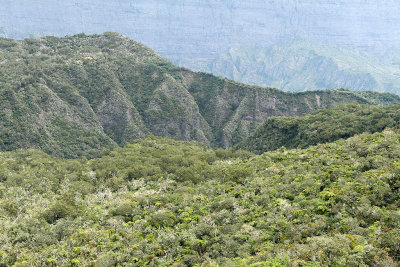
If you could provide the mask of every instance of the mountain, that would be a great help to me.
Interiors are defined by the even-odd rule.
[[[306,0],[271,0],[267,1],[261,0],[242,1],[236,0],[187,0],[183,1],[167,0],[112,0],[105,2],[90,0],[77,1],[73,0],[56,1],[48,0],[21,0],[17,1],[3,0],[0,6],[0,34],[12,38],[38,37],[46,35],[62,36],[80,33],[102,33],[108,31],[119,32],[154,49],[163,56],[177,63],[195,58],[197,62],[208,63],[218,55],[233,47],[250,46],[266,46],[288,36],[294,36],[323,43],[328,45],[362,49],[366,51],[385,51],[390,48],[400,48],[400,23],[398,19],[400,4],[398,0],[387,0],[379,2],[372,0],[342,0],[338,1]]]
[[[399,217],[400,131],[387,130],[381,133],[360,135],[333,143],[319,145],[303,150],[281,150],[256,156],[240,151],[234,153],[228,150],[209,150],[203,145],[153,137],[130,144],[112,151],[98,159],[60,160],[36,150],[5,152],[0,153],[0,266],[11,266],[194,266],[376,266],[395,267],[399,264],[400,238]]]
[[[268,47],[250,47],[232,48],[226,53],[219,56],[207,66],[200,66],[196,63],[187,62],[187,66],[196,68],[232,79],[243,83],[274,87],[289,91],[295,91],[316,90],[334,88],[347,88],[353,90],[368,90],[386,92],[399,93],[400,87],[400,68],[394,52],[388,52],[384,55],[379,56],[358,50],[327,46],[302,40],[286,40]],[[388,62],[391,58],[393,62]]]
[[[101,152],[137,138],[143,138],[150,134],[185,140],[196,140],[215,147],[228,147],[249,136],[253,130],[271,116],[291,116],[309,113],[319,108],[326,108],[353,102],[368,104],[391,104],[400,103],[400,96],[367,92],[353,92],[344,90],[297,93],[286,93],[275,89],[249,86],[203,73],[197,73],[178,67],[163,59],[150,49],[141,44],[115,33],[107,33],[103,35],[93,35],[87,36],[83,34],[63,38],[49,37],[19,41],[4,38],[0,39],[0,150],[35,147],[53,155],[63,157],[98,156]]]
[[[332,142],[342,138],[348,138],[352,136],[366,132],[373,133],[382,131],[386,128],[400,127],[400,105],[396,105],[384,107],[354,104],[350,104],[330,109],[320,109],[310,114],[299,117],[275,117],[269,118],[265,124],[261,126],[248,138],[236,145],[236,148],[245,149],[257,153],[275,150],[283,146],[290,149],[297,148],[304,148],[322,143]]]
[[[268,1],[258,0],[247,1],[229,0],[187,0],[183,1],[165,0],[111,0],[106,3],[92,0],[77,1],[69,0],[58,2],[47,0],[21,0],[17,1],[3,0],[0,6],[0,36],[19,39],[49,35],[58,36],[72,35],[83,32],[89,34],[110,31],[119,32],[152,48],[158,53],[175,64],[199,71],[209,72],[245,83],[278,88],[293,91],[340,88],[355,90],[370,90],[400,93],[399,81],[400,69],[398,65],[387,64],[380,61],[395,61],[399,54],[391,52],[400,50],[400,23],[398,19],[400,4],[397,0],[386,0],[378,3],[372,0],[324,1],[272,0]],[[307,40],[304,44],[288,45],[293,39]],[[314,45],[324,43],[324,47]]]

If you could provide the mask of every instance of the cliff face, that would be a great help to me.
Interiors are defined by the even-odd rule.
[[[299,40],[289,40],[266,48],[256,47],[232,48],[226,53],[216,58],[205,70],[223,76],[245,83],[276,87],[287,91],[299,91],[338,88],[349,88],[353,90],[368,90],[400,93],[400,69],[396,62],[395,52],[381,58],[368,53],[357,50],[331,47]],[[394,62],[387,62],[390,58]]]
[[[151,47],[163,55],[177,62],[195,58],[204,62],[232,47],[248,45],[267,45],[284,36],[294,35],[328,44],[348,46],[377,51],[392,47],[400,47],[400,22],[397,17],[400,12],[400,2],[395,0],[378,1],[366,0],[315,1],[311,0],[273,0],[269,1],[259,0],[242,1],[238,0],[186,0],[182,1],[170,0],[117,0],[103,1],[85,0],[81,1],[67,0],[63,1],[41,0],[21,0],[17,1],[3,0],[0,6],[0,34],[15,38],[22,38],[31,35],[36,36],[51,35],[62,36],[81,32],[90,33],[101,33],[107,31],[115,31],[120,32]]]
[[[382,1],[364,0],[337,1],[259,0],[244,1],[234,0],[143,0],[77,1],[23,0],[17,1],[3,0],[0,6],[0,36],[7,36],[13,38],[37,37],[47,35],[61,36],[79,33],[102,33],[106,31],[119,32],[151,47],[174,63],[194,70],[210,72],[247,83],[280,88],[293,91],[314,89],[343,88],[394,92],[399,93],[398,76],[400,72],[398,64],[393,77],[393,62],[397,62],[398,57],[396,53],[400,47],[400,22],[397,17],[400,12],[400,2],[393,0]],[[378,64],[380,69],[360,67],[365,61],[362,57],[351,57],[345,60],[352,61],[351,68],[342,68],[336,59],[344,54],[339,50],[330,54],[310,54],[310,49],[298,50],[284,45],[288,37],[302,38],[312,43],[318,42],[335,47],[342,47],[384,54],[387,65]],[[256,54],[257,60],[247,58],[240,49],[244,47],[268,47],[278,42],[281,51],[273,49],[263,54]],[[298,55],[305,62],[292,63]],[[282,58],[282,48],[288,49],[284,52],[288,58]],[[236,58],[237,62],[231,62],[231,58]],[[238,69],[238,60],[242,69]]]
[[[388,94],[342,91],[323,91],[299,93],[287,93],[275,89],[250,86],[202,73],[197,73],[178,67],[163,59],[145,46],[115,33],[107,33],[103,35],[87,36],[83,34],[64,38],[49,37],[19,41],[0,38],[0,150],[7,150],[19,148],[38,147],[53,155],[70,157],[83,156],[95,156],[101,151],[150,134],[185,140],[197,140],[216,147],[228,147],[250,135],[256,127],[266,121],[269,116],[289,116],[305,114],[322,107],[331,107],[352,102],[375,104],[389,104],[400,103],[400,97]]]

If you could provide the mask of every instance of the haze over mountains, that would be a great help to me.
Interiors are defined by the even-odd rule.
[[[193,61],[186,63],[190,67],[223,76],[243,83],[274,87],[289,91],[300,91],[339,88],[349,88],[353,90],[371,90],[375,91],[400,93],[400,67],[394,55],[379,56],[355,49],[332,47],[297,39],[293,39],[279,42],[269,47],[247,47],[233,48],[218,57],[211,63],[205,66],[200,66]]]
[[[13,38],[50,35],[61,36],[83,32],[88,33],[102,33],[106,31],[117,31],[145,44],[176,64],[185,66],[195,70],[207,71],[248,83],[272,86],[279,86],[286,90],[302,90],[336,88],[342,87],[357,90],[369,90],[399,92],[398,84],[391,80],[398,79],[399,67],[393,64],[398,58],[396,50],[400,48],[400,2],[392,0],[378,2],[370,0],[332,1],[301,1],[289,0],[285,1],[189,0],[182,1],[162,0],[139,1],[115,0],[104,2],[86,0],[77,2],[70,0],[58,2],[47,0],[41,1],[25,0],[17,1],[3,0],[0,9],[0,34]],[[344,62],[351,62],[348,68],[342,67],[337,58],[349,54],[341,50],[328,56],[319,49],[306,49],[301,55],[308,64],[291,66],[287,63],[270,61],[264,62],[270,70],[283,66],[278,74],[267,71],[245,55],[240,60],[252,66],[257,75],[249,75],[247,68],[238,70],[237,75],[231,75],[232,64],[224,58],[234,51],[242,51],[255,46],[263,49],[287,39],[288,36],[306,40],[311,46],[319,43],[337,48],[364,51],[375,55],[368,55],[358,52],[358,56],[350,55]],[[298,55],[299,51],[291,46],[282,46],[289,62]],[[366,58],[372,58],[379,66],[377,70],[373,68],[357,68],[363,65]],[[326,76],[318,80],[315,76],[326,72]],[[233,56],[237,58],[241,56],[242,52],[235,52]],[[385,83],[381,80],[393,74]],[[299,72],[295,77],[291,72]],[[227,63],[226,68],[220,66]],[[275,55],[266,53],[269,57]]]

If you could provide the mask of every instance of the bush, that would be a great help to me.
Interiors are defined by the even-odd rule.
[[[170,227],[174,225],[175,223],[176,217],[171,211],[167,210],[158,210],[160,211],[156,211],[152,216],[151,214],[150,223],[153,227],[159,228],[162,227]]]
[[[68,217],[72,217],[76,215],[76,207],[73,206],[69,203],[62,201],[58,201],[45,211],[42,213],[42,217],[50,224],[52,224],[58,220],[64,218]]]

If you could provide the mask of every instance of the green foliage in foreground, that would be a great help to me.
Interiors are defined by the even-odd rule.
[[[56,159],[36,150],[0,153],[0,265],[69,266],[249,266],[397,266],[400,253],[400,131],[387,130],[382,133],[366,134],[328,144],[320,145],[303,150],[280,150],[255,156],[243,151],[209,150],[201,145],[158,138],[149,138],[117,149],[98,159],[64,160]]]
[[[387,106],[385,107],[380,106],[362,105],[353,103],[335,108],[318,110],[310,114],[299,117],[272,117],[262,126],[257,129],[250,137],[236,146],[237,148],[244,149],[260,154],[266,151],[270,151],[275,150],[283,146],[289,149],[296,148],[305,148],[316,144],[332,142],[342,138],[348,138],[352,136],[366,132],[372,133],[379,132],[388,127],[397,127],[400,122],[400,105]]]

